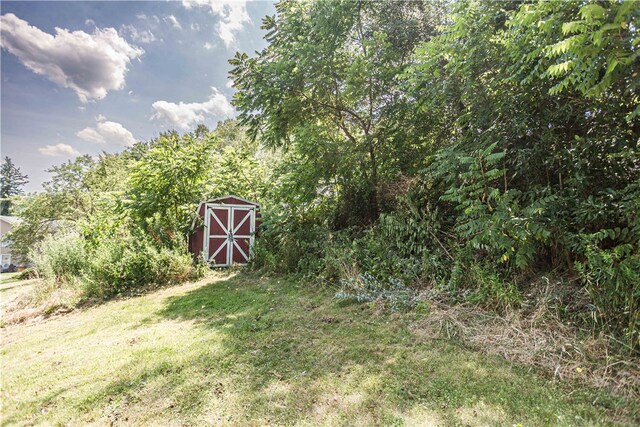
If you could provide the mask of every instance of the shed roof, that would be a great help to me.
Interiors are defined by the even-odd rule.
[[[259,203],[251,201],[235,195],[226,195],[224,196],[218,197],[203,201],[200,202],[195,212],[194,213],[191,228],[192,231],[195,227],[197,218],[200,216],[200,211],[203,205],[204,204],[211,203],[230,204],[224,201],[230,199],[235,199],[257,207],[257,208],[261,208],[261,205]]]
[[[251,201],[235,195],[226,195],[224,196],[218,197],[211,199],[207,200],[206,203],[225,203],[225,200],[230,198],[239,200],[246,203],[260,207],[260,204],[256,202]]]

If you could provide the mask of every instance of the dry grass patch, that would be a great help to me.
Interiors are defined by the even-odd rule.
[[[576,382],[599,388],[604,388],[616,393],[636,400],[640,399],[640,368],[637,360],[630,358],[623,358],[608,351],[612,346],[609,336],[589,334],[585,336],[584,332],[563,322],[542,308],[528,314],[512,310],[507,316],[497,315],[476,306],[462,305],[452,306],[434,303],[431,308],[429,314],[410,327],[416,334],[430,338],[441,337],[458,340],[473,349],[500,356],[507,360],[538,368],[554,379]]]

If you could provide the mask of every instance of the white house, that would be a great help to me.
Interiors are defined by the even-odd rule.
[[[21,222],[20,218],[13,216],[8,216],[0,215],[0,236],[1,246],[0,250],[1,258],[1,272],[9,271],[12,264],[15,268],[20,263],[20,259],[12,258],[11,247],[11,242],[5,237],[13,228],[15,226]]]

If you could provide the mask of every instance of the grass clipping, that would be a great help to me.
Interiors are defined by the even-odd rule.
[[[602,334],[586,334],[575,327],[562,322],[559,318],[543,307],[527,312],[523,310],[512,310],[504,315],[499,315],[476,306],[466,305],[450,305],[436,302],[431,305],[428,315],[415,323],[412,327],[413,332],[420,336],[453,339],[473,349],[489,354],[499,355],[510,361],[536,367],[553,378],[574,381],[594,387],[607,389],[616,394],[635,399],[640,398],[640,371],[638,361],[625,358],[619,354],[612,354],[613,339]]]

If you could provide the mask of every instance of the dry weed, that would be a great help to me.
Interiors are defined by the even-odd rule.
[[[595,387],[607,389],[617,394],[635,399],[640,398],[640,368],[637,360],[612,352],[615,343],[612,338],[602,334],[588,333],[564,322],[551,312],[543,307],[539,307],[533,311],[515,310],[503,315],[498,315],[476,306],[466,305],[449,305],[441,303],[434,303],[426,317],[412,325],[413,332],[419,335],[434,338],[444,337],[457,340],[470,347],[488,354],[500,355],[507,360],[538,368],[547,373],[550,377],[578,382]]]

